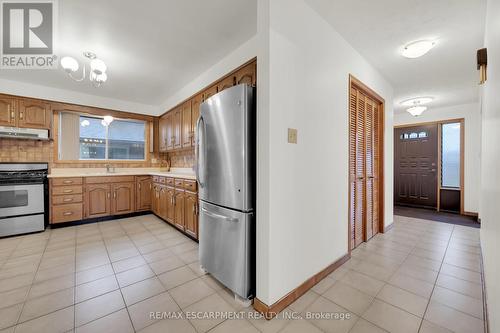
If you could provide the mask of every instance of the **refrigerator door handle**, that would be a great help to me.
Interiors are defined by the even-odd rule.
[[[204,187],[204,185],[201,179],[200,174],[200,165],[199,161],[200,155],[200,138],[201,140],[200,125],[203,120],[203,118],[200,116],[197,121],[196,126],[196,133],[195,131],[196,138],[195,142],[196,142],[195,148],[195,152],[196,168],[195,166],[196,177],[200,186],[200,187]]]
[[[238,220],[237,218],[233,218],[218,214],[214,213],[213,213],[202,207],[202,210],[205,214],[214,218],[221,219],[230,222],[238,222]]]

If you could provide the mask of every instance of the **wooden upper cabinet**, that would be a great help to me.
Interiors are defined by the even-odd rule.
[[[194,132],[192,128],[192,104],[191,99],[182,105],[182,129],[181,127],[182,140],[181,142],[182,148],[191,147],[192,141],[192,137],[194,136]]]
[[[136,210],[139,211],[147,210],[151,209],[152,199],[151,200],[152,186],[152,181],[151,177],[147,176],[136,177]]]
[[[164,116],[165,118],[166,138],[166,150],[169,151],[174,149],[174,135],[173,124],[172,117],[173,119],[173,114],[174,113],[170,112]]]
[[[17,112],[16,107],[17,102],[15,99],[7,97],[0,97],[0,126],[2,126],[15,127],[16,125],[17,115],[16,117]]]
[[[159,151],[164,153],[167,149],[167,140],[168,136],[167,131],[167,116],[165,115],[160,118],[159,123]]]
[[[133,213],[135,209],[135,183],[118,183],[112,185],[113,198],[112,203],[112,214],[116,215],[120,214],[124,214]]]
[[[18,122],[18,126],[21,127],[33,128],[50,129],[51,121],[51,108],[50,104],[42,101],[37,100],[25,99],[19,100]]]
[[[172,141],[173,139],[173,148],[176,149],[182,148],[182,107],[180,106],[174,110],[172,117],[173,136]]]
[[[235,81],[236,79],[234,75],[229,75],[229,76],[220,81],[217,85],[217,92],[220,92],[235,85]]]
[[[251,63],[242,68],[235,73],[235,83],[236,85],[244,83],[253,86],[257,85],[256,84],[256,63],[255,61]]]
[[[207,100],[209,98],[217,93],[217,85],[214,85],[210,87],[203,91],[203,101]]]
[[[191,119],[191,130],[193,134],[191,138],[191,146],[193,147],[195,146],[196,126],[200,113],[200,107],[203,99],[203,95],[202,94],[198,94],[198,95],[192,98],[191,105],[192,110]]]
[[[111,196],[110,192],[111,184],[91,184],[86,186],[85,193],[85,217],[89,218],[107,216],[111,215]]]
[[[184,229],[186,233],[190,235],[196,239],[198,238],[198,202],[196,193],[185,192],[184,207]]]

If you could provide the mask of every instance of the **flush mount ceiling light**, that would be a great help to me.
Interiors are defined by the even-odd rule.
[[[420,116],[423,112],[427,110],[427,107],[425,106],[414,106],[409,108],[408,107],[407,112],[408,112],[413,116],[415,117]]]
[[[431,97],[415,97],[417,98],[413,98],[405,100],[400,103],[403,106],[408,106],[406,107],[418,105],[416,104],[423,105],[429,103],[435,98]]]
[[[406,44],[403,48],[401,52],[404,57],[409,58],[411,59],[420,57],[424,55],[428,52],[434,47],[436,43],[435,41],[427,40],[418,40],[420,41],[416,41]]]
[[[97,87],[101,86],[107,80],[107,76],[106,72],[107,68],[106,64],[100,59],[97,58],[96,54],[92,52],[87,51],[83,53],[85,58],[89,59],[90,63],[89,79],[94,86]],[[76,73],[80,67],[78,61],[71,57],[65,55],[60,62],[61,66],[71,79],[78,82],[82,82],[86,77],[86,73],[87,69],[85,63],[83,66],[82,73],[80,78],[75,77],[73,73]]]

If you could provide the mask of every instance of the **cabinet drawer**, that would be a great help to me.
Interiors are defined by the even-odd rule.
[[[81,194],[78,194],[74,195],[68,195],[52,196],[52,205],[66,204],[75,203],[79,203],[83,202],[83,195]]]
[[[193,180],[184,180],[184,188],[189,191],[194,192],[196,192],[197,188],[197,182]]]
[[[79,194],[83,193],[83,189],[81,185],[77,185],[73,186],[56,186],[52,187],[52,195],[58,195],[75,194]]]
[[[54,206],[52,208],[52,223],[59,223],[80,220],[83,218],[83,208],[81,203],[74,204],[69,204]]]
[[[178,188],[183,188],[183,180],[181,179],[175,179],[175,187]]]
[[[83,179],[81,178],[54,178],[51,180],[53,186],[70,185],[82,185],[83,183]]]
[[[172,186],[174,186],[174,179],[172,178],[166,178],[166,184]]]

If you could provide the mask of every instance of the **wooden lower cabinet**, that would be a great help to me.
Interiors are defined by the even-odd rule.
[[[175,189],[174,204],[175,208],[174,209],[174,225],[179,229],[183,231],[185,230],[184,214],[185,200],[185,194],[184,190]]]
[[[135,211],[135,183],[119,183],[117,184],[112,184],[112,189],[113,197],[111,201],[111,214],[116,215],[129,214]]]
[[[152,200],[152,180],[150,176],[136,176],[136,211],[144,211],[151,210]]]
[[[172,187],[166,187],[165,190],[165,198],[163,202],[162,203],[165,207],[166,212],[165,213],[164,219],[171,223],[175,223],[175,205],[174,201],[175,193],[175,189]]]
[[[198,199],[196,191],[196,181],[190,180],[176,179],[160,177],[153,177],[152,196],[152,212],[193,238],[198,239]]]
[[[128,214],[138,211],[151,211],[158,216],[193,238],[198,239],[198,208],[197,185],[196,181],[184,179],[159,176],[112,176],[114,177],[54,178],[50,180],[50,209],[50,223],[59,223],[76,221],[86,219]]]
[[[184,198],[184,231],[188,234],[194,238],[198,239],[198,199],[196,193],[188,192],[186,190]]]
[[[85,218],[91,218],[102,217],[111,215],[111,184],[91,184],[85,186]]]

